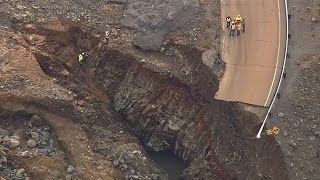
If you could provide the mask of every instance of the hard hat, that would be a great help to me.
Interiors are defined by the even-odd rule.
[[[83,51],[81,54],[84,55]]]

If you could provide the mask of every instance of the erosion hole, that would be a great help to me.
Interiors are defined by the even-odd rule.
[[[286,179],[287,175],[286,170],[279,167],[285,167],[281,150],[273,138],[267,138],[259,141],[255,141],[249,138],[254,136],[255,129],[259,123],[257,116],[253,115],[234,103],[219,101],[212,98],[218,87],[218,81],[216,76],[212,75],[210,69],[202,63],[201,58],[202,52],[191,47],[175,47],[180,50],[194,74],[190,82],[168,74],[157,72],[143,65],[131,55],[125,54],[120,51],[109,47],[97,48],[97,39],[89,34],[83,32],[77,28],[70,28],[70,31],[58,36],[46,34],[48,40],[54,48],[48,45],[45,50],[57,49],[56,45],[63,44],[57,51],[52,51],[48,57],[37,53],[36,57],[40,66],[47,75],[58,78],[65,83],[61,84],[67,88],[71,86],[86,86],[95,94],[103,93],[112,102],[111,106],[117,111],[124,121],[147,148],[161,152],[157,153],[153,152],[149,155],[165,169],[170,164],[176,163],[177,167],[173,172],[168,171],[172,178],[177,177],[186,166],[182,161],[190,162],[184,172],[184,178],[192,179],[200,176],[201,172],[211,178],[221,178],[230,179],[234,177],[244,178],[249,176],[258,179],[262,172],[265,177],[275,177]],[[82,48],[89,52],[89,62],[81,68],[76,60],[77,54]],[[71,74],[62,76],[60,72],[66,68]],[[272,162],[271,159],[279,159],[279,162]],[[170,162],[169,158],[176,159]]]

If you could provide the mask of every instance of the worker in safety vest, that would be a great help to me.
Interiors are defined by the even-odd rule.
[[[79,53],[78,58],[79,64],[81,65],[82,64],[84,60],[84,55],[86,55],[82,52],[83,53]]]
[[[230,26],[231,18],[232,17],[228,16],[226,17],[227,27],[228,29]]]
[[[241,27],[241,22],[237,21],[235,24],[237,33],[236,34],[238,37],[240,35]]]
[[[235,18],[236,22],[242,22],[242,17],[239,15]]]
[[[235,25],[235,21],[233,20],[231,21],[230,30],[230,34],[228,35],[233,36],[234,36],[235,28],[236,28]]]

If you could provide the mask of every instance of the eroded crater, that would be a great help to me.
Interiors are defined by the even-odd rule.
[[[140,153],[133,150],[142,147],[136,142],[141,142],[147,150],[172,153],[187,163],[188,167],[183,172],[184,179],[245,179],[249,177],[253,179],[287,179],[287,172],[283,160],[283,155],[280,148],[272,137],[257,140],[253,138],[260,123],[257,116],[247,111],[237,103],[218,101],[213,98],[218,88],[218,80],[210,68],[203,63],[201,58],[203,52],[191,47],[172,44],[167,45],[175,48],[180,58],[189,69],[187,74],[175,74],[168,70],[156,69],[154,65],[142,62],[137,57],[106,46],[98,46],[99,39],[74,27],[68,27],[66,31],[55,31],[39,27],[35,29],[22,29],[24,36],[44,73],[53,78],[63,87],[75,93],[78,105],[83,108],[78,110],[95,121],[86,120],[93,126],[84,128],[88,134],[88,138],[94,139],[90,146],[103,157],[109,157],[115,167],[126,174],[123,178],[137,177],[142,179],[148,177],[167,179],[167,175],[159,165],[150,163],[150,168],[146,168],[145,160],[150,158],[142,148]],[[82,67],[78,64],[77,58],[80,49],[88,54]],[[126,142],[123,147],[115,143],[111,145],[102,145],[98,143],[107,141]],[[142,153],[141,158],[131,160],[124,158],[126,153],[128,157]],[[88,103],[95,111],[91,113],[85,110]],[[43,42],[37,42],[38,37],[45,37]],[[121,140],[123,131],[127,133],[126,137]],[[110,126],[110,122],[123,125]],[[73,122],[82,124],[87,121]],[[111,135],[114,139],[105,139]],[[134,143],[132,147],[127,144]],[[139,139],[132,140],[135,136]]]

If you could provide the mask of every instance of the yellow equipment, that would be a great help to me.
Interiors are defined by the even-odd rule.
[[[274,126],[275,127],[266,130],[267,135],[277,135],[279,133],[280,129]]]

